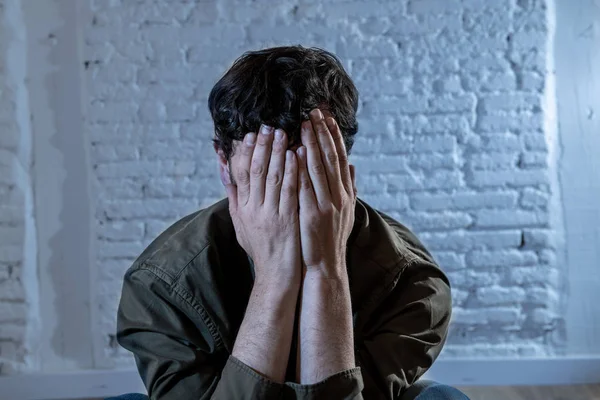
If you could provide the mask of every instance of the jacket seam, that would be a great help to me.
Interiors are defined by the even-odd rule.
[[[178,282],[174,281],[169,282],[165,277],[165,276],[173,279],[161,269],[154,265],[144,262],[139,266],[138,270],[146,270],[154,275],[163,282],[183,301],[190,307],[196,311],[200,317],[201,320],[208,329],[217,348],[221,348],[223,344],[217,327],[206,311],[198,302],[194,300],[193,296],[179,285]]]

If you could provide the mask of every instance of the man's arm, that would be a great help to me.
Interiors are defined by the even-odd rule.
[[[281,129],[274,133],[272,128],[262,126],[257,138],[249,133],[240,147],[240,167],[235,173],[237,186],[226,180],[229,174],[222,171],[223,183],[226,188],[230,204],[230,211],[239,243],[254,260],[256,277],[245,315],[237,336],[232,355],[270,380],[280,383],[284,382],[291,345],[296,306],[300,286],[301,260],[298,221],[297,166],[295,154],[287,149],[287,137]]]
[[[301,132],[303,147],[298,149],[299,167],[301,240],[303,261],[306,268],[303,284],[299,330],[300,364],[299,378],[301,383],[308,384],[319,382],[335,374],[355,368],[352,314],[349,286],[345,261],[346,244],[354,223],[354,207],[356,197],[351,170],[347,158],[342,136],[338,126],[332,118],[325,119],[320,110],[314,110],[310,115],[310,120],[302,124]]]

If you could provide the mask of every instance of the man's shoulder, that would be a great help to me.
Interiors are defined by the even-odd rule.
[[[184,269],[204,252],[220,247],[221,242],[230,240],[235,234],[228,209],[228,200],[224,199],[210,206],[183,217],[170,226],[151,242],[135,261],[130,272],[141,266],[149,267],[159,270],[161,274],[174,279],[180,276]]]
[[[371,206],[363,200],[359,200],[358,206],[363,209],[357,215],[361,228],[354,245],[363,249],[362,254],[366,255],[381,267],[395,268],[400,264],[407,264],[417,261],[435,263],[433,257],[414,233],[397,219]]]

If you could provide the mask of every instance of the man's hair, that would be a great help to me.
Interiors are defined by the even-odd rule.
[[[316,108],[327,109],[332,114],[339,126],[349,155],[358,129],[356,114],[358,103],[358,92],[354,84],[335,55],[319,48],[305,48],[301,46],[289,46],[264,49],[243,54],[216,84],[211,91],[208,103],[215,127],[214,143],[224,152],[228,161],[233,153],[233,140],[242,140],[247,132],[258,132],[260,125],[264,124],[283,129],[288,135],[288,144],[292,146],[300,143],[300,128],[303,120],[307,120],[310,110]]]

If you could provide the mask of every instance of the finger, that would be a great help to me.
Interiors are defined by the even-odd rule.
[[[351,176],[351,177],[352,192],[355,198],[357,195],[356,177],[355,174],[355,166],[353,165],[349,165],[349,172]]]
[[[310,177],[315,195],[318,204],[324,205],[331,202],[331,197],[327,180],[326,172],[321,158],[321,154],[318,142],[314,132],[311,121],[303,121],[301,128],[301,140],[306,151],[307,171]]]
[[[325,168],[329,190],[334,204],[338,204],[341,199],[342,190],[343,186],[341,180],[338,155],[330,132],[321,111],[317,109],[310,112],[310,117],[320,150],[321,154],[321,159]]]
[[[256,133],[247,133],[242,143],[239,147],[240,155],[239,167],[235,173],[235,184],[237,187],[237,204],[244,206],[248,201],[250,194],[251,187],[250,183],[250,168],[256,141]]]
[[[286,165],[287,136],[283,130],[277,129],[275,132],[275,138],[272,144],[272,148],[266,181],[265,192],[265,203],[274,206],[277,210],[279,207],[280,198],[281,192],[281,187]]]
[[[265,183],[271,151],[273,136],[273,128],[263,125],[260,127],[260,132],[257,136],[257,142],[255,146],[250,169],[250,201],[251,201],[259,205],[264,203],[265,189]]]
[[[352,194],[352,180],[350,174],[349,164],[347,152],[342,134],[338,124],[333,118],[330,117],[325,120],[331,134],[337,152],[340,172],[342,182],[345,189],[348,194]]]
[[[309,209],[316,206],[316,198],[313,187],[312,181],[309,174],[307,162],[307,150],[303,145],[297,149],[298,163],[298,197],[300,209]]]
[[[285,154],[285,170],[280,193],[279,208],[280,214],[287,214],[298,211],[298,164],[296,156],[293,151],[287,150]]]

